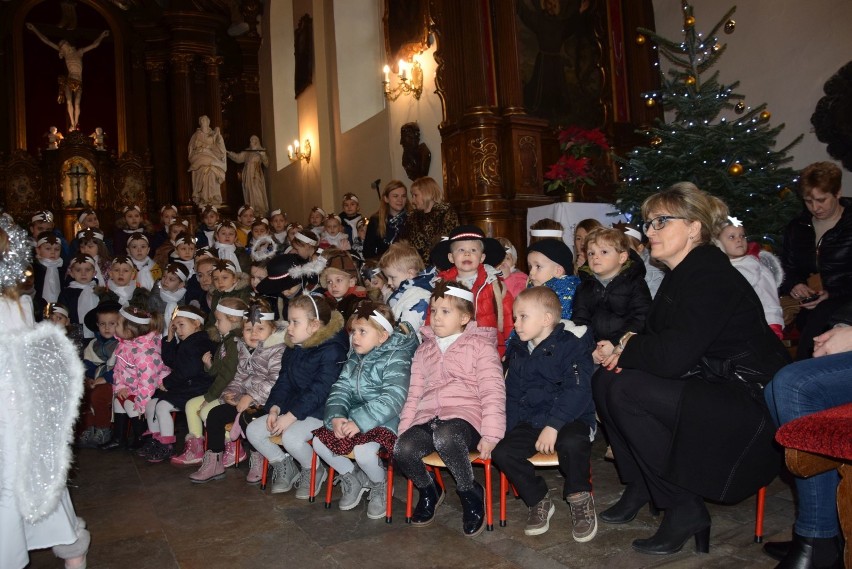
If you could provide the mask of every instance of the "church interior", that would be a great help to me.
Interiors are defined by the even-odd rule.
[[[163,206],[173,206],[195,233],[204,206],[215,205],[223,219],[236,219],[246,203],[261,217],[279,209],[288,222],[307,224],[312,208],[339,212],[345,195],[355,194],[364,217],[379,210],[382,188],[393,179],[406,185],[427,176],[436,180],[461,223],[478,226],[488,237],[507,237],[516,247],[523,267],[532,208],[567,203],[616,204],[621,166],[611,153],[595,157],[586,182],[557,195],[547,192],[548,172],[561,155],[559,129],[569,126],[601,130],[615,156],[649,145],[642,131],[672,117],[646,96],[661,87],[660,69],[667,64],[636,30],[643,27],[674,38],[683,31],[681,0],[2,0],[0,8],[0,120],[0,208],[26,226],[39,211],[52,211],[57,229],[71,242],[84,212],[94,211],[108,235],[121,228],[123,211],[134,206],[155,226]],[[754,496],[736,505],[711,505],[714,521],[710,554],[683,552],[658,558],[631,552],[630,541],[656,526],[656,518],[642,510],[635,525],[601,526],[595,541],[575,543],[563,502],[546,537],[524,536],[525,505],[508,493],[507,524],[494,520],[493,529],[471,540],[459,532],[459,505],[452,497],[428,529],[405,524],[406,480],[400,475],[394,484],[393,523],[366,519],[364,508],[349,512],[323,507],[324,490],[315,503],[272,495],[244,482],[247,465],[227,470],[224,482],[200,486],[188,484],[184,468],[149,464],[130,453],[78,449],[69,477],[70,495],[92,534],[88,568],[247,567],[293,564],[302,567],[630,568],[651,567],[775,567],[755,539],[757,512],[762,539],[788,539],[795,514],[789,479],[779,478],[766,488],[765,504]],[[804,135],[790,153],[795,170],[815,161],[834,160],[809,123],[826,81],[848,61],[852,40],[847,29],[852,13],[848,0],[752,0],[739,7],[721,73],[727,81],[740,80],[749,105],[767,102],[773,121],[787,125],[778,146]],[[607,443],[594,442],[592,468],[599,511],[616,501],[620,485],[614,464],[604,458]],[[199,158],[194,149],[201,134],[215,140],[215,184],[197,174],[211,169],[212,158]],[[721,17],[729,6],[707,0],[694,0],[695,12],[708,22]],[[47,550],[31,553],[31,568],[61,567],[61,562]],[[493,517],[500,518],[499,472],[494,471]],[[543,473],[551,489],[563,484],[557,468]],[[249,183],[249,163],[259,172],[260,185]],[[852,195],[848,171],[843,194]]]

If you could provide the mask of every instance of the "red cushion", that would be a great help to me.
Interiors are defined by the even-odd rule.
[[[776,440],[785,447],[792,448],[845,460],[852,460],[852,402],[796,419],[784,425],[777,431]]]

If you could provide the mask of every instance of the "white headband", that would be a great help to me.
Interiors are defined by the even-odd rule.
[[[93,267],[97,268],[97,261],[92,257],[88,255],[81,256],[86,260],[82,261],[83,262],[91,264]],[[73,265],[76,260],[78,265],[79,264],[80,264],[79,260],[76,257],[73,261],[72,259],[72,263]]]
[[[173,205],[169,204],[170,205],[165,205],[160,208],[160,213],[163,213],[165,210],[170,209],[174,210],[177,214],[178,210],[177,207]]]
[[[504,249],[507,255],[511,256],[513,259],[517,260],[517,252],[515,247],[511,245],[504,247]]]
[[[53,216],[51,212],[40,212],[31,217],[31,222],[43,221],[53,222]]]
[[[139,317],[136,316],[127,311],[123,306],[119,311],[120,315],[132,322],[143,325],[151,323],[151,318]]]
[[[626,227],[623,231],[625,235],[632,237],[640,241],[642,240],[642,235],[639,231],[634,228],[630,227]]]
[[[83,210],[78,217],[78,222],[82,224],[85,217],[92,214],[97,214],[93,211],[87,210]]]
[[[274,313],[270,312],[260,312],[260,321],[273,321],[274,319]]]
[[[313,295],[306,293],[313,305],[315,311],[316,319],[320,320],[319,319],[319,315],[317,303],[315,301],[313,297]]]
[[[446,290],[445,294],[457,297],[468,301],[472,303],[474,301],[474,297],[472,292],[456,287],[448,286]]]
[[[177,270],[169,271],[167,267],[166,271],[178,276],[182,282],[186,282],[189,277],[189,275],[178,268],[178,267],[182,268],[186,271],[186,267],[182,264],[175,263],[169,267],[173,267]]]
[[[104,240],[104,233],[90,229],[79,231],[76,235],[77,239],[84,239],[86,232],[91,232],[93,238],[98,239],[102,241]]]
[[[56,313],[64,315],[65,317],[69,317],[69,315],[68,311],[64,308],[60,306],[52,306],[49,310],[50,314]]]
[[[561,238],[564,234],[564,230],[546,229],[531,229],[529,234],[533,237],[556,237]]]
[[[270,219],[271,218],[277,215],[283,215],[285,218],[286,216],[282,211],[281,209],[274,209],[276,210],[272,210],[269,214]]]
[[[328,215],[327,214],[322,208],[318,207],[311,211],[313,212],[311,213],[315,212],[313,211],[321,213],[324,218]]]
[[[299,232],[295,234],[295,238],[303,242],[312,246],[317,246],[319,243],[315,240],[305,235],[300,232]]]
[[[386,330],[388,334],[393,334],[393,328],[389,321],[380,313],[375,309],[369,317],[373,319],[377,322]]]
[[[359,198],[355,195],[354,194],[350,194],[348,197],[344,197],[344,201],[355,201],[356,203],[360,203],[360,202]]]
[[[728,220],[730,224],[734,227],[740,227],[744,224],[738,218],[734,217],[728,216]]]
[[[191,319],[198,321],[202,323],[206,320],[204,317],[193,312],[182,310],[177,310],[174,315],[174,317],[183,317]],[[219,308],[217,305],[217,311]]]
[[[39,246],[48,242],[50,238],[49,237],[46,237],[39,239],[36,244],[36,246]]]
[[[241,317],[246,317],[246,311],[232,308],[218,304],[216,310],[224,314],[232,316]]]

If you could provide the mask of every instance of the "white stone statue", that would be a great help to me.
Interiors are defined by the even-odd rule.
[[[258,136],[251,135],[249,148],[237,153],[228,151],[227,155],[233,162],[244,164],[241,176],[244,198],[244,203],[249,204],[258,212],[268,212],[268,205],[265,180],[263,168],[268,166],[269,161],[266,150],[262,147]]]
[[[83,55],[99,46],[103,39],[109,36],[109,30],[104,31],[93,43],[88,46],[78,49],[66,40],[61,40],[56,45],[46,37],[31,23],[27,23],[25,27],[32,32],[45,44],[58,51],[59,58],[65,60],[67,71],[67,76],[64,80],[64,86],[60,94],[59,102],[65,101],[70,123],[70,131],[78,128],[80,113],[80,106],[82,95],[82,85]]]
[[[226,150],[223,138],[218,127],[211,129],[209,116],[204,115],[199,118],[199,127],[190,139],[188,147],[190,167],[189,171],[192,175],[193,194],[192,199],[200,207],[208,205],[218,206],[222,205],[221,185],[224,180],[227,167]]]
[[[58,130],[56,126],[51,126],[48,131],[45,135],[47,139],[47,150],[54,150],[58,149],[58,145],[64,137]]]
[[[88,136],[93,140],[93,144],[96,150],[105,150],[105,139],[106,135],[101,127],[96,127],[95,131]]]

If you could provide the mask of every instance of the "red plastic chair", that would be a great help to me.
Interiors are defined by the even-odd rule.
[[[377,456],[388,463],[387,471],[386,498],[386,516],[385,520],[388,524],[392,523],[393,472],[393,462],[390,453],[381,448]],[[332,500],[334,476],[336,471],[329,465],[325,501],[325,508],[330,509]],[[312,458],[311,469],[312,467],[311,479],[312,483],[311,492],[315,486],[316,466],[318,458],[315,452]],[[348,453],[347,458],[354,460],[354,453]],[[315,497],[311,494],[309,501],[314,503]]]

